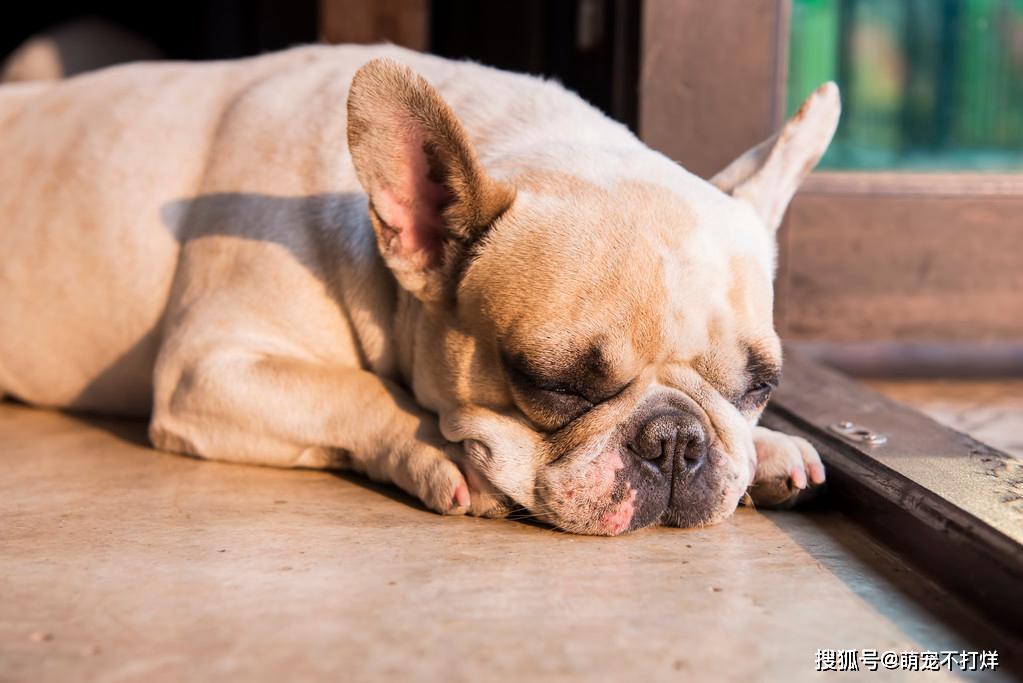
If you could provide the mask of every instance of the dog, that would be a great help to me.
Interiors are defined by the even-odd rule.
[[[0,86],[0,393],[37,406],[150,417],[149,437],[157,449],[211,459],[274,466],[353,470],[404,489],[437,513],[500,517],[522,508],[557,529],[609,536],[655,524],[686,527],[713,524],[729,517],[749,492],[756,505],[784,504],[825,478],[821,460],[808,441],[755,426],[781,371],[781,346],[771,320],[776,231],[792,194],[828,147],[841,110],[836,85],[823,84],[778,133],[705,182],[641,143],[633,134],[554,82],[384,46],[309,46],[233,62],[127,64],[50,83],[22,83]]]

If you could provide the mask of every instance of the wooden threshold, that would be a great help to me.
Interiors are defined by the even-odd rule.
[[[790,353],[785,365],[785,378],[762,421],[766,427],[804,436],[818,448],[828,468],[827,496],[841,509],[883,543],[952,592],[975,605],[988,619],[1015,634],[1023,620],[1023,462],[936,422],[798,354]],[[834,426],[846,421],[887,439],[883,445],[870,446],[837,433]]]

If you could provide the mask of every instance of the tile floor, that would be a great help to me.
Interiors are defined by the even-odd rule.
[[[1018,647],[878,546],[841,516],[830,512],[767,513],[743,508],[725,524],[700,530],[652,529],[613,539],[572,536],[518,521],[436,517],[392,489],[322,472],[275,470],[204,462],[148,450],[142,424],[84,419],[6,404],[0,412],[0,681],[266,681],[297,680],[552,681],[785,681],[815,678],[815,654],[819,648],[921,650],[1000,648],[1004,661]],[[871,680],[902,678],[890,672],[871,675]],[[948,673],[931,673],[926,681],[947,680]]]

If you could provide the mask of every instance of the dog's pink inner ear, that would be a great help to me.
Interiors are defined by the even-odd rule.
[[[488,228],[511,204],[515,196],[513,187],[487,177],[457,117],[432,86],[406,66],[387,60],[373,60],[361,68],[353,79],[348,101],[348,141],[353,167],[369,197],[371,217],[380,254],[402,288],[424,302],[448,302],[450,272],[444,259],[459,252],[458,247]]]
[[[442,256],[447,230],[443,213],[452,200],[452,194],[440,178],[435,177],[440,174],[437,168],[432,168],[425,144],[420,136],[411,133],[402,145],[397,168],[391,183],[381,189],[376,195],[374,207],[381,219],[392,232],[390,248],[395,249],[405,258],[423,255],[428,265],[436,265]]]

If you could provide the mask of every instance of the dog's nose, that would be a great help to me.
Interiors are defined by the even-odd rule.
[[[691,469],[696,469],[706,456],[707,448],[707,435],[701,423],[693,414],[676,410],[655,414],[641,427],[629,447],[640,457],[646,460],[653,461],[664,468],[679,466]]]

